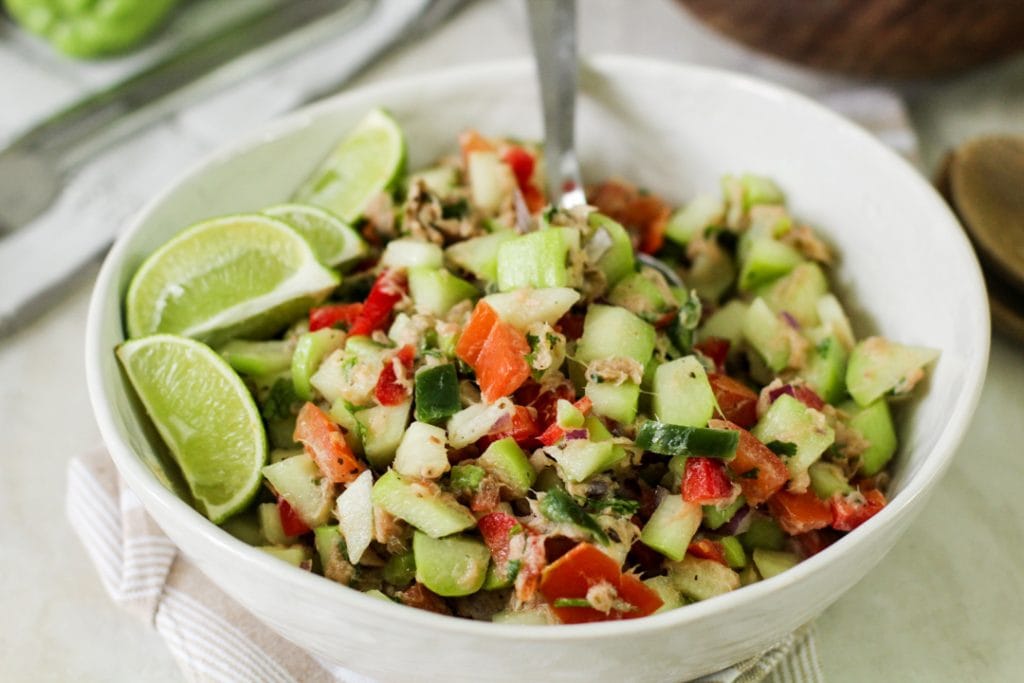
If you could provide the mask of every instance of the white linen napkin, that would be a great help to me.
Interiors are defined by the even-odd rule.
[[[169,540],[145,511],[136,495],[123,483],[105,450],[99,448],[69,461],[66,514],[96,568],[104,588],[116,604],[153,627],[162,636],[187,681],[207,683],[374,683],[371,679],[315,657],[272,631],[207,579]],[[824,680],[814,643],[813,625],[806,625],[760,655],[699,679],[695,683],[820,683]]]

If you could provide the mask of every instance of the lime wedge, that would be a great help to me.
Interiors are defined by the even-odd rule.
[[[406,147],[403,133],[392,117],[381,109],[373,109],[342,141],[296,193],[296,201],[314,204],[331,211],[347,222],[353,222],[361,217],[366,206],[377,194],[393,185],[400,174],[405,161]]]
[[[262,482],[261,469],[267,459],[267,444],[264,428],[254,400],[240,378],[220,356],[204,344],[184,337],[160,334],[126,342],[117,349],[116,353],[151,419],[176,460],[195,499],[206,516],[216,524],[248,505]]]
[[[359,260],[368,254],[368,247],[356,230],[333,214],[319,207],[303,204],[281,204],[264,210],[263,213],[286,222],[309,242],[319,260],[326,266],[337,266]]]
[[[186,229],[155,252],[143,263],[130,283],[126,298],[126,323],[129,336],[134,338],[157,333],[171,333],[196,338],[214,344],[234,336],[258,337],[273,333],[326,296],[340,282],[337,274],[320,264],[308,242],[285,222],[259,214],[244,214],[208,220]]]

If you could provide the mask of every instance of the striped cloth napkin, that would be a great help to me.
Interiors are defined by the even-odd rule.
[[[105,450],[99,449],[71,459],[68,471],[67,516],[99,574],[101,582],[115,604],[152,626],[163,638],[187,681],[220,683],[374,683],[371,679],[316,657],[276,634],[213,584],[184,556],[146,513],[136,495],[123,484]],[[808,624],[759,656],[697,680],[701,683],[820,683],[824,680],[814,643],[813,626]]]

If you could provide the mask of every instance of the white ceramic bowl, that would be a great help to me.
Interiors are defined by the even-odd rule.
[[[160,526],[213,581],[277,631],[323,657],[382,680],[579,680],[678,681],[713,671],[760,651],[818,614],[871,570],[907,527],[950,462],[977,402],[987,361],[989,326],[984,288],[975,257],[950,211],[919,174],[867,133],[801,96],[735,74],[634,58],[612,57],[590,60],[581,79],[578,146],[587,179],[620,175],[678,202],[701,190],[715,190],[722,173],[748,171],[770,175],[786,190],[794,213],[820,228],[842,256],[833,278],[853,314],[860,335],[876,330],[903,342],[941,348],[942,356],[913,406],[900,414],[902,447],[895,465],[891,505],[839,543],[777,577],[701,603],[641,620],[560,627],[529,627],[464,621],[382,602],[290,566],[241,543],[213,525],[171,493],[148,466],[160,451],[116,364],[113,349],[123,338],[121,302],[130,277],[143,258],[183,227],[201,218],[262,207],[286,199],[338,138],[372,106],[383,105],[393,112],[407,133],[412,168],[454,149],[458,132],[472,126],[487,133],[539,138],[539,106],[529,62],[480,65],[352,91],[284,118],[221,150],[155,198],[129,225],[106,260],[96,287],[89,315],[86,352],[90,396],[104,439],[119,470]]]

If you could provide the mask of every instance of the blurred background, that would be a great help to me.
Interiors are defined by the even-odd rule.
[[[0,501],[1,577],[8,616],[0,635],[0,680],[176,680],[177,671],[161,640],[110,604],[62,513],[66,459],[101,442],[85,394],[82,342],[88,297],[101,257],[123,221],[187,167],[231,139],[283,112],[342,89],[453,65],[530,56],[525,6],[518,0],[5,0],[0,25],[0,266],[0,448],[8,457]],[[1001,143],[947,156],[978,136],[1024,134],[1024,3],[1007,0],[773,0],[579,0],[581,53],[626,53],[733,69],[795,88],[854,118],[910,159],[927,177],[942,180],[952,165],[979,182],[941,185],[955,207],[973,205],[956,193],[986,183],[992,169],[1017,173],[1006,187],[1023,189],[1024,165]],[[1006,500],[990,495],[964,453],[904,542],[868,578],[827,612],[818,625],[821,660],[829,681],[877,679],[877,662],[891,663],[889,680],[1011,680],[1024,671],[1020,622],[985,619],[1010,607],[997,588],[1006,576],[1020,573],[1022,523]],[[1014,273],[1012,244],[1021,244],[1021,214],[997,210],[964,216],[986,262],[999,330],[979,414],[1018,423],[1024,384],[1024,252]],[[1010,259],[994,259],[984,251],[1006,244]],[[1024,474],[1019,463],[1009,466],[1009,480]],[[991,519],[1010,519],[1009,528],[991,528]],[[949,642],[957,645],[935,653],[931,645]]]

